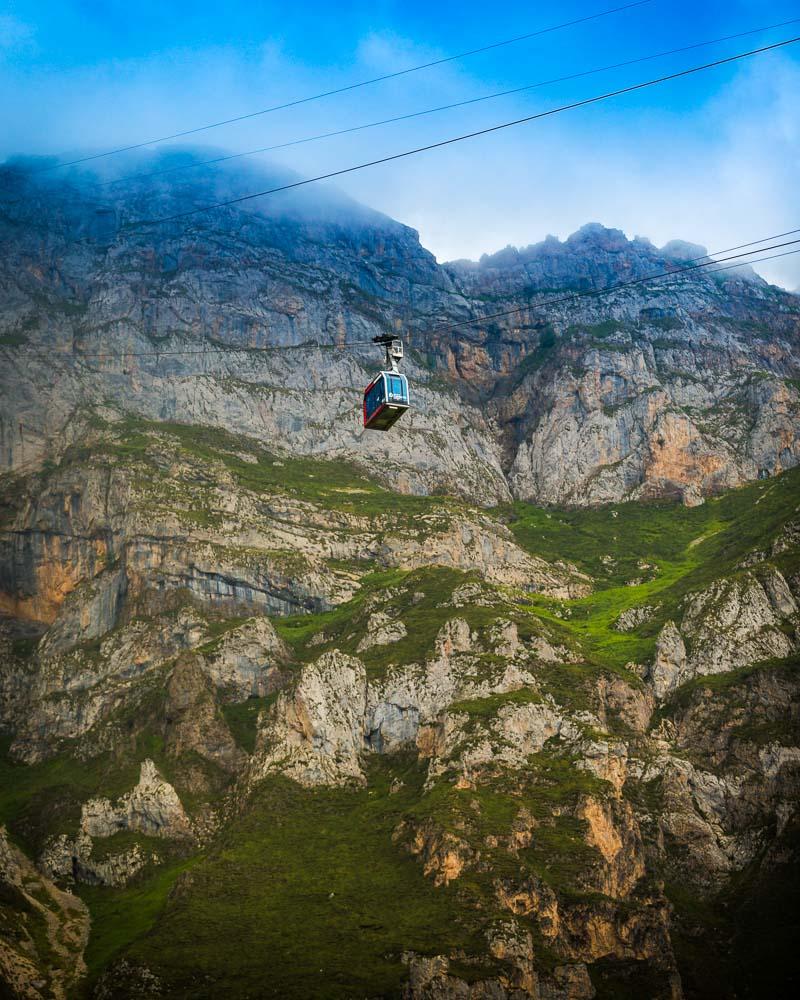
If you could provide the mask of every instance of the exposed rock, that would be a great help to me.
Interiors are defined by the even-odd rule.
[[[420,707],[416,698],[407,690],[395,689],[382,700],[377,703],[367,717],[366,728],[366,739],[370,747],[378,752],[391,752],[404,745],[413,744],[416,739],[420,723]]]
[[[454,834],[440,829],[435,822],[429,820],[419,825],[403,821],[394,833],[393,839],[404,844],[411,853],[420,857],[425,875],[433,879],[434,884],[439,886],[446,885],[459,877],[466,864],[476,859],[474,853],[466,842]]]
[[[674,960],[669,940],[667,909],[663,902],[652,901],[649,907],[620,907],[611,900],[598,901],[594,907],[580,901],[562,901],[542,880],[532,877],[518,884],[512,884],[505,880],[498,884],[497,893],[499,902],[512,913],[534,919],[543,938],[563,955],[575,962],[591,962],[603,957],[656,961],[668,976],[674,971]]]
[[[494,654],[506,657],[513,657],[520,649],[520,642],[516,623],[500,618],[491,628],[489,639]]]
[[[740,271],[717,275],[699,269],[677,285],[654,285],[563,305],[548,304],[553,289],[596,288],[658,272],[674,264],[674,252],[596,225],[585,226],[563,242],[552,239],[467,262],[438,265],[412,230],[328,191],[321,203],[298,192],[292,209],[283,200],[232,210],[225,229],[212,216],[198,215],[192,231],[162,229],[155,237],[124,227],[123,220],[136,216],[141,191],[136,182],[98,187],[74,177],[62,184],[12,172],[2,174],[18,195],[7,202],[0,237],[7,248],[0,280],[7,290],[2,332],[14,339],[4,348],[10,382],[0,441],[5,468],[24,469],[40,464],[51,446],[75,440],[75,399],[131,406],[145,417],[229,426],[296,454],[335,453],[381,471],[402,491],[458,491],[491,503],[515,495],[550,502],[600,502],[634,496],[681,495],[688,500],[797,464],[797,392],[786,379],[797,375],[797,298]],[[367,351],[316,360],[312,349],[299,355],[246,352],[246,348],[360,340],[401,327],[410,345],[425,351],[435,375],[408,359],[423,420],[411,410],[401,435],[360,435],[358,399],[346,386],[365,384],[376,359]],[[231,352],[224,367],[199,374],[196,358],[162,355],[159,367],[144,358],[129,366],[87,370],[80,355],[103,345],[110,329],[119,350],[148,352],[153,342],[197,343],[198,329]],[[150,212],[167,217],[214,199],[219,184],[243,192],[266,184],[231,164],[208,169],[197,164],[190,184],[165,182],[148,192]],[[509,316],[473,326],[470,337],[453,336],[446,324],[485,313],[487,300]],[[215,268],[196,248],[215,243]],[[47,377],[55,357],[59,366],[58,390]],[[742,400],[753,419],[737,420]],[[102,217],[108,230],[91,228]]]
[[[109,855],[101,860],[92,857],[94,845],[90,836],[84,832],[79,832],[75,839],[63,834],[49,840],[39,860],[39,867],[51,878],[69,884],[77,882],[92,885],[123,886],[149,863],[157,863],[160,857],[154,853],[146,854],[138,844],[125,851]]]
[[[366,674],[361,661],[336,651],[323,654],[316,662],[304,668],[293,691],[281,693],[259,732],[258,745],[250,772],[254,778],[278,771],[306,785],[364,782],[360,757],[365,745],[364,724],[367,700]]]
[[[420,735],[421,751],[431,758],[428,768],[427,787],[444,774],[455,774],[461,787],[473,787],[479,775],[488,768],[499,767],[522,768],[530,756],[541,751],[549,740],[558,737],[568,742],[578,740],[581,734],[580,728],[553,705],[535,702],[518,704],[511,702],[499,707],[496,716],[487,727],[477,731],[467,714],[448,711],[442,713],[432,730]]]
[[[167,686],[166,719],[166,743],[168,752],[177,757],[191,750],[232,774],[242,766],[243,752],[236,744],[216,704],[212,683],[196,654],[186,653],[178,657]]]
[[[783,525],[779,535],[774,540],[771,547],[771,552],[773,556],[778,556],[786,552],[792,551],[800,549],[800,517]]]
[[[657,640],[655,657],[648,673],[648,679],[657,698],[662,699],[693,675],[686,671],[686,648],[681,634],[673,621],[668,621],[662,628]]]
[[[387,614],[382,612],[376,612],[371,615],[366,626],[366,633],[356,649],[359,653],[380,645],[387,645],[399,641],[407,635],[406,629],[402,622],[394,620]]]
[[[484,518],[480,522],[455,518],[446,532],[426,537],[417,542],[407,537],[401,540],[390,537],[385,543],[389,561],[403,569],[412,569],[424,565],[439,564],[467,571],[478,570],[491,582],[513,585],[559,598],[575,598],[584,596],[591,591],[591,580],[571,565],[550,563],[530,555],[517,546],[510,532],[505,528]]]
[[[436,656],[442,659],[448,659],[455,653],[471,651],[473,645],[473,639],[469,625],[463,618],[455,618],[447,621],[440,630],[436,638]]]
[[[646,605],[642,605],[629,608],[622,612],[613,623],[613,627],[618,631],[623,632],[631,631],[635,629],[640,625],[649,620],[656,611],[657,607]]]
[[[472,581],[456,587],[447,601],[443,602],[443,606],[458,608],[474,604],[482,605],[486,604],[491,606],[502,602],[495,591],[476,581]]]
[[[113,804],[107,799],[92,799],[83,804],[80,827],[82,832],[93,838],[109,837],[123,830],[136,831],[146,835],[173,838],[183,838],[191,836],[191,823],[174,788],[159,773],[154,763],[149,759],[142,762],[139,781],[132,791],[124,795]]]
[[[608,729],[609,714],[618,717],[622,723],[636,732],[645,732],[649,724],[654,705],[652,694],[647,690],[632,686],[617,675],[602,676],[597,683],[598,715],[602,724]]]
[[[122,997],[132,1000],[152,1000],[166,996],[161,980],[146,966],[122,959],[111,966],[100,978],[94,991],[93,1000],[117,1000]]]
[[[10,844],[4,827],[0,827],[0,888],[4,905],[0,909],[0,982],[10,991],[8,996],[25,1000],[65,1000],[87,970],[82,956],[89,937],[90,918],[87,908],[79,898],[60,889],[38,871],[19,849]]]
[[[598,890],[611,898],[624,899],[629,897],[646,871],[645,853],[640,831],[631,806],[626,800],[606,801],[588,796],[580,805],[578,816],[587,823],[586,843],[599,851],[605,864],[599,869]]]
[[[686,679],[699,674],[711,674],[729,671],[756,661],[788,656],[796,645],[781,627],[784,620],[797,612],[797,607],[785,580],[777,570],[772,570],[761,580],[750,571],[739,578],[718,581],[703,591],[688,598],[680,630],[689,641],[691,651],[686,661]]]
[[[218,687],[235,696],[238,701],[251,696],[265,696],[282,685],[282,669],[291,656],[285,645],[279,638],[271,622],[265,618],[256,618],[225,634],[220,641],[218,648],[204,657],[202,667]]]
[[[100,859],[94,856],[94,840],[112,837],[121,832],[135,832],[150,836],[184,841],[193,837],[192,825],[174,788],[164,780],[151,760],[144,760],[141,766],[140,779],[136,786],[114,803],[104,798],[89,799],[82,807],[79,831],[73,838],[63,833],[49,840],[40,859],[40,866],[50,877],[70,882],[116,886],[124,885],[147,864],[160,861],[157,853],[145,851],[138,843],[119,853],[110,853]]]

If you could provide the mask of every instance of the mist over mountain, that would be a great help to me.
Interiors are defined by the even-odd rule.
[[[412,230],[322,185],[303,187],[188,216],[195,209],[292,182],[292,175],[237,161],[165,173],[178,165],[210,158],[207,153],[168,152],[130,158],[119,181],[106,164],[70,168],[66,175],[5,165],[0,236],[3,242],[4,335],[23,340],[9,355],[9,376],[20,366],[2,423],[6,467],[43,460],[82,401],[103,398],[147,416],[192,419],[191,406],[213,423],[301,453],[334,453],[381,466],[383,479],[416,492],[444,489],[491,501],[516,496],[553,502],[588,503],[648,495],[702,495],[790,467],[797,461],[798,300],[745,269],[689,272],[679,279],[632,286],[603,296],[566,299],[557,293],[595,290],[646,277],[703,255],[703,248],[675,241],[662,248],[591,223],[562,243],[552,237],[522,249],[511,248],[473,263],[438,264]],[[360,432],[358,386],[381,359],[369,347],[324,353],[245,354],[248,348],[363,342],[391,330],[405,339],[418,402],[402,433],[375,443]],[[236,350],[202,362],[167,351],[211,344]],[[59,393],[34,369],[42,351],[61,366]],[[104,352],[146,355],[96,367],[79,361],[78,355]],[[310,395],[312,370],[325,398]],[[236,402],[221,383],[237,380]],[[155,366],[154,346],[165,353]]]

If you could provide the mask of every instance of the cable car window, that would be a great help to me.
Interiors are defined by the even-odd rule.
[[[385,400],[384,383],[384,378],[379,378],[367,393],[365,401],[366,411],[368,415],[372,414]]]
[[[406,393],[403,379],[401,377],[392,375],[388,377],[389,385],[389,390],[390,398],[397,399],[403,401],[406,399]]]

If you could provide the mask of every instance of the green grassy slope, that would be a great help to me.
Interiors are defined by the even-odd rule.
[[[369,784],[363,789],[307,790],[279,778],[263,783],[246,810],[203,850],[145,871],[124,889],[80,888],[94,919],[87,957],[92,981],[123,952],[154,967],[176,997],[305,997],[398,996],[406,974],[401,952],[485,954],[481,930],[496,914],[489,903],[493,879],[510,861],[482,846],[495,868],[475,869],[446,889],[435,887],[392,835],[402,820],[431,821],[479,845],[507,828],[522,803],[542,821],[554,804],[572,805],[583,794],[603,795],[598,783],[555,754],[532,759],[525,789],[502,785],[465,791],[441,783],[422,795],[423,770],[408,756],[369,760]],[[800,505],[800,469],[773,480],[755,483],[691,509],[668,503],[629,503],[588,510],[548,510],[520,503],[498,511],[521,546],[534,555],[573,562],[595,580],[595,593],[575,601],[557,601],[505,588],[487,588],[488,597],[455,610],[449,602],[455,587],[480,578],[441,567],[366,573],[355,598],[325,613],[273,619],[299,665],[332,648],[355,654],[366,629],[372,600],[405,623],[407,638],[360,654],[374,679],[394,663],[420,663],[433,652],[437,633],[446,620],[459,615],[481,636],[499,617],[516,622],[522,640],[539,636],[583,652],[576,663],[543,665],[537,677],[544,693],[581,708],[585,683],[600,671],[622,672],[631,683],[640,683],[624,664],[648,659],[663,621],[677,614],[685,593],[737,571],[742,558],[755,549],[766,550]],[[158,477],[151,446],[155,434],[182,456],[223,467],[241,486],[264,495],[287,495],[347,514],[368,517],[387,509],[411,532],[428,530],[431,521],[468,508],[458,500],[391,495],[348,465],[272,456],[245,439],[197,428],[129,421],[112,427],[98,452],[70,451],[64,462],[127,461]],[[82,801],[97,794],[113,797],[136,784],[140,759],[150,755],[185,799],[188,794],[158,738],[140,727],[126,753],[81,763],[66,753],[53,761],[22,768],[0,755],[0,819],[32,855],[52,832],[74,832]],[[542,823],[535,845],[513,860],[565,892],[592,862],[575,819],[566,813],[556,823]],[[258,713],[270,698],[221,707],[239,745],[252,752]],[[525,691],[457,705],[479,726],[509,700],[537,700],[538,692]],[[656,609],[651,619],[628,634],[611,627],[622,611],[644,604]],[[786,574],[800,569],[796,554],[780,554],[770,560]],[[457,971],[469,979],[497,971],[463,961]],[[234,617],[211,630],[207,653],[223,630],[242,620]],[[691,682],[723,689],[742,677]],[[486,653],[477,668],[489,675],[499,665]],[[389,791],[393,778],[403,783],[393,795]]]
[[[420,793],[424,772],[407,756],[371,760],[369,788],[308,790],[279,777],[261,784],[247,813],[232,823],[209,852],[186,868],[156,874],[145,893],[139,885],[120,890],[83,890],[99,929],[87,952],[91,968],[97,973],[117,947],[130,942],[129,957],[146,962],[168,983],[170,997],[233,997],[252,996],[349,998],[355,996],[398,996],[407,974],[401,954],[409,949],[425,954],[470,947],[476,931],[459,905],[456,890],[438,890],[423,876],[420,866],[392,843],[392,829]],[[404,782],[398,792],[388,793],[393,777]],[[164,907],[156,918],[154,907],[160,901]],[[474,968],[475,977],[490,970]],[[166,881],[174,882],[165,894]]]
[[[665,620],[676,615],[682,597],[721,576],[735,574],[742,559],[753,550],[767,550],[785,523],[800,512],[800,469],[792,470],[773,480],[757,482],[709,500],[701,506],[688,509],[679,504],[634,502],[593,509],[548,510],[519,502],[505,511],[518,543],[532,553],[550,559],[568,559],[594,578],[597,590],[589,597],[567,602],[535,601],[535,609],[546,618],[556,618],[602,662],[620,667],[630,660],[640,662],[652,655],[656,634]],[[621,633],[610,626],[624,610],[644,605],[657,608],[648,622],[630,633]],[[797,571],[800,561],[796,554],[784,554],[770,560],[785,573]]]

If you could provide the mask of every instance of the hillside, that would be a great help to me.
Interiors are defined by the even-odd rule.
[[[404,997],[408,1000],[676,1000],[791,996],[797,933],[800,764],[800,477],[797,428],[799,300],[746,272],[693,276],[670,288],[642,287],[547,310],[535,305],[555,291],[608,283],[699,252],[686,244],[659,249],[602,227],[469,263],[436,264],[410,229],[331,193],[286,200],[271,210],[228,210],[146,233],[134,220],[205,201],[254,178],[202,175],[193,184],[126,182],[122,190],[85,176],[44,183],[7,166],[3,184],[20,198],[0,208],[2,357],[0,526],[0,983],[16,998]],[[360,433],[357,394],[380,359],[372,347],[346,353],[330,346],[398,329],[407,343],[416,410],[387,435]],[[531,314],[447,334],[445,323],[526,303]],[[329,346],[270,353],[253,348],[309,343]],[[150,357],[87,358],[124,349]]]

